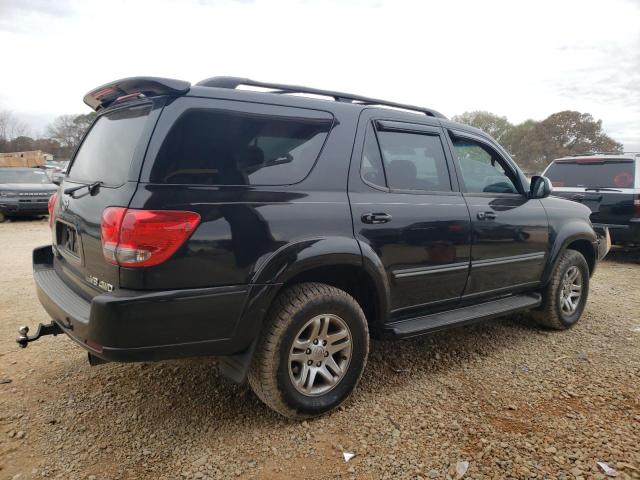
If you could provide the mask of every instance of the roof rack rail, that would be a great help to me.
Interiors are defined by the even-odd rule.
[[[255,81],[247,78],[222,76],[205,79],[195,84],[198,86],[234,89],[242,85],[270,89],[274,91],[267,93],[284,94],[299,93],[326,96],[332,98],[336,101],[361,105],[378,106],[384,106],[419,112],[428,116],[446,119],[444,115],[434,110],[426,108],[405,104],[398,103],[372,98],[341,92],[332,91],[300,86],[288,85]]]

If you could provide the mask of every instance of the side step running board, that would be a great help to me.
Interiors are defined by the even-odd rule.
[[[415,336],[487,319],[537,307],[541,304],[541,295],[537,293],[528,293],[501,298],[483,303],[409,319],[391,323],[385,326],[384,333],[388,335],[401,338]]]

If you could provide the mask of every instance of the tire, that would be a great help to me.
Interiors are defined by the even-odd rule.
[[[349,397],[359,381],[367,361],[369,345],[369,336],[366,318],[360,306],[355,299],[340,289],[321,283],[302,283],[286,289],[274,301],[256,348],[248,376],[249,384],[254,392],[268,407],[289,418],[301,419],[320,415],[335,409]],[[332,384],[326,377],[333,377]],[[294,347],[294,339],[298,341]]]
[[[533,317],[541,325],[552,329],[565,330],[575,325],[582,315],[588,297],[589,287],[589,268],[585,259],[582,254],[574,250],[566,250],[561,256],[556,265],[550,280],[542,293],[542,303],[540,307],[533,311]],[[579,298],[573,297],[571,307],[563,302],[564,293],[576,293],[576,284],[572,282],[572,287],[565,286],[565,282],[577,271],[575,282],[579,280],[580,285]]]
[[[0,212],[0,223],[3,223],[7,218],[7,217],[4,212]]]

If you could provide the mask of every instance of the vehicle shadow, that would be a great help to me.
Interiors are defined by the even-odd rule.
[[[194,431],[214,435],[217,430],[234,431],[238,433],[253,434],[260,428],[273,428],[298,424],[276,414],[262,404],[246,385],[238,386],[215,374],[215,360],[210,357],[166,362],[139,364],[107,364],[92,370],[92,378],[106,380],[110,391],[107,395],[110,399],[118,398],[117,411],[112,412],[117,418],[122,410],[143,419],[150,434],[178,436]],[[532,334],[546,334],[524,316],[515,315],[483,323],[401,341],[373,340],[367,366],[359,386],[346,408],[368,405],[423,380],[428,381],[432,377],[494,355],[504,349],[514,348],[519,342],[527,342]]]
[[[604,259],[605,262],[625,263],[640,264],[640,247],[612,246],[612,248]]]
[[[27,216],[20,215],[22,216],[9,217],[2,223],[6,224],[11,223],[24,223],[36,221],[45,221],[48,219],[48,215],[31,215]]]

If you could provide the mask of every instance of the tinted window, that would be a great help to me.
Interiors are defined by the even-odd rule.
[[[479,143],[469,140],[453,139],[454,149],[458,159],[464,183],[467,191],[475,193],[518,193],[518,189],[510,171],[503,166],[501,157],[492,149]]]
[[[216,110],[193,109],[186,112],[176,121],[163,143],[151,172],[151,181],[157,183],[231,185],[280,185],[298,183],[308,174],[317,159],[331,126],[331,120],[281,117]]]
[[[51,183],[44,170],[16,170],[9,168],[0,168],[0,184],[16,183],[17,184],[44,184]]]
[[[366,132],[361,169],[362,178],[368,182],[377,186],[386,187],[385,175],[382,164],[382,160],[375,132],[372,124],[369,124]]]
[[[151,107],[146,106],[121,110],[104,115],[98,119],[83,142],[74,160],[69,173],[71,179],[84,181],[101,181],[109,185],[119,185],[127,181],[134,153],[144,129]]]
[[[608,160],[605,162],[601,160],[584,159],[572,162],[553,162],[545,173],[555,187],[592,187],[625,188],[634,188],[635,169],[633,161],[614,161]]]
[[[390,188],[404,190],[443,191],[451,191],[451,185],[442,143],[439,136],[435,135],[380,131],[378,136],[387,179]]]

